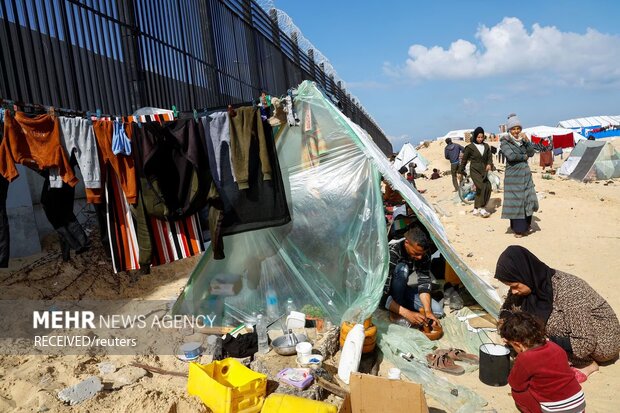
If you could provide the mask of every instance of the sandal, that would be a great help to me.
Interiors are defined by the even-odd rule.
[[[440,355],[432,353],[426,356],[427,362],[429,367],[447,373],[455,375],[460,375],[466,372],[464,368],[455,364],[453,360],[448,357],[447,354]]]
[[[468,363],[473,364],[479,364],[479,357],[475,355],[468,353],[463,350],[459,349],[452,348],[447,350],[445,349],[439,349],[434,352],[435,354],[440,355],[446,354],[449,358],[455,361],[459,361]]]

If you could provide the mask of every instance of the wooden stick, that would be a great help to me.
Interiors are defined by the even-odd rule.
[[[182,377],[187,377],[189,373],[185,373],[179,372],[166,370],[141,363],[134,362],[129,365],[136,367],[141,368],[150,372],[155,373],[168,375]]]

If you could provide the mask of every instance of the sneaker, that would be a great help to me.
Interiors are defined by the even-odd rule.
[[[484,218],[486,218],[490,216],[490,213],[483,208],[480,208],[479,211],[479,215]]]
[[[474,208],[472,212],[472,215],[476,216],[480,215],[480,213],[479,209],[475,208]]]

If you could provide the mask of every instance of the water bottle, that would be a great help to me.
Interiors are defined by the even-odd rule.
[[[289,315],[290,315],[292,311],[296,311],[296,309],[293,301],[292,298],[288,298],[286,308],[286,314]]]
[[[266,322],[263,318],[262,314],[258,314],[257,317],[256,330],[258,338],[258,353],[263,354],[268,353],[270,350],[268,342],[268,337],[266,327]]]
[[[268,319],[273,320],[277,319],[280,315],[279,311],[278,298],[275,290],[272,286],[268,286],[266,292],[266,314]]]

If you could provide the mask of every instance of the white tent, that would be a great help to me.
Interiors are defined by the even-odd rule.
[[[422,155],[421,156],[411,143],[405,143],[399,152],[393,164],[394,169],[398,170],[412,162],[416,164],[416,172],[419,173],[426,171],[428,167],[429,162]]]
[[[552,127],[546,126],[540,125],[542,126],[537,126],[523,129],[523,131],[530,139],[532,135],[539,137],[551,137],[555,135],[565,135],[569,133],[573,133],[574,144],[581,140],[585,140],[586,138],[577,132],[570,129],[559,127]]]
[[[572,119],[560,121],[558,124],[558,127],[575,129],[579,128],[614,125],[620,125],[620,115],[615,116],[598,116],[579,118]]]
[[[474,129],[475,128],[470,129],[454,130],[447,133],[446,135],[436,138],[437,141],[445,140],[446,138],[450,138],[453,140],[465,140],[465,134],[468,133],[472,133]]]

